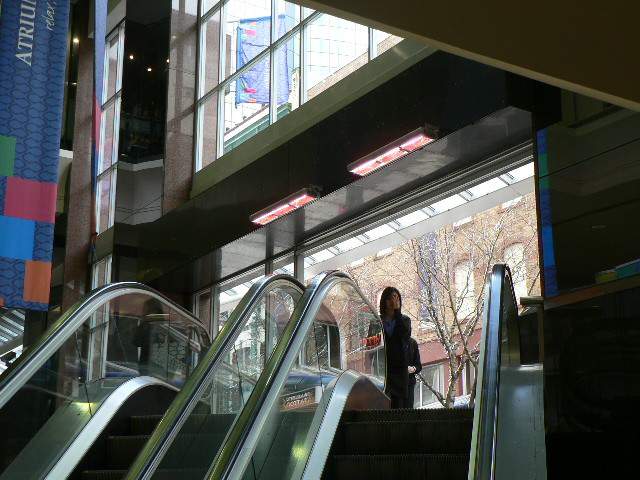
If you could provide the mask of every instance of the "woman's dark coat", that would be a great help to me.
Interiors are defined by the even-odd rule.
[[[392,336],[388,335],[384,329],[383,330],[387,362],[387,379],[385,393],[391,397],[406,398],[408,394],[409,381],[407,352],[409,347],[410,329],[410,319],[406,316],[396,312],[395,318],[396,322]]]

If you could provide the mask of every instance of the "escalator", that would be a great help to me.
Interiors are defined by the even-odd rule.
[[[74,307],[77,314],[63,317],[46,339],[24,354],[0,380],[0,421],[11,435],[3,439],[3,466],[0,478],[145,479],[249,479],[388,478],[402,474],[417,478],[462,478],[495,479],[497,470],[505,478],[544,478],[511,474],[515,465],[532,452],[526,441],[516,438],[517,452],[505,454],[504,442],[497,441],[512,434],[505,418],[518,418],[519,412],[504,412],[498,398],[508,393],[499,376],[520,378],[517,310],[507,267],[497,265],[491,276],[486,298],[476,405],[474,409],[430,410],[389,410],[389,400],[384,394],[386,356],[383,342],[368,342],[382,332],[380,319],[350,278],[338,271],[317,275],[306,289],[290,277],[272,276],[252,286],[208,350],[202,341],[195,346],[193,332],[178,327],[183,353],[176,355],[168,331],[185,323],[166,311],[143,314],[145,299],[126,302],[113,290],[99,305]],[[154,339],[164,348],[137,347],[133,356],[123,355],[126,335]],[[62,364],[79,382],[69,390],[59,378]],[[17,435],[15,428],[25,423],[36,433]],[[49,340],[59,335],[60,325],[66,325],[66,339]],[[525,385],[515,386],[511,394],[519,395]],[[101,352],[101,361],[92,360],[91,352]],[[141,317],[150,319],[148,327],[142,327]],[[41,417],[30,418],[25,408]],[[518,403],[507,397],[506,405]]]
[[[473,410],[468,408],[451,409],[425,409],[345,411],[333,440],[333,444],[324,468],[323,479],[384,478],[404,477],[412,479],[467,479],[473,420]]]
[[[403,474],[410,478],[449,479],[544,478],[544,466],[534,465],[529,472],[518,471],[521,465],[531,466],[522,459],[540,458],[539,440],[544,431],[531,432],[517,426],[524,413],[539,422],[542,413],[518,397],[534,384],[541,385],[541,373],[535,370],[522,385],[523,371],[519,359],[518,313],[508,268],[498,264],[490,275],[485,301],[477,396],[474,408],[459,408],[448,410],[389,410],[390,402],[383,392],[385,379],[385,356],[383,342],[368,342],[367,338],[378,337],[382,329],[379,317],[348,276],[339,272],[322,273],[313,279],[292,314],[255,383],[243,398],[243,407],[234,418],[223,440],[207,441],[214,432],[213,426],[193,420],[199,409],[211,409],[210,392],[216,390],[216,383],[204,362],[198,367],[200,379],[193,375],[126,475],[127,480],[166,478],[167,472],[181,472],[180,479],[286,479],[395,478]]]
[[[302,286],[293,279],[275,276],[256,283],[245,296],[211,346],[205,330],[190,313],[144,285],[129,283],[111,284],[96,290],[64,314],[34,346],[21,355],[0,377],[0,479],[73,478],[94,478],[115,479],[123,476],[176,396],[204,359],[219,358],[218,374],[228,380],[226,389],[217,400],[225,406],[225,412],[196,409],[187,426],[216,424],[218,439],[223,439],[234,415],[230,413],[242,407],[241,389],[250,390],[261,372],[261,365],[251,365],[249,371],[239,368],[238,348],[243,342],[237,338],[252,329],[264,332],[271,343],[277,342],[279,325],[287,322],[294,305],[302,293]],[[277,318],[279,324],[266,326],[267,319]],[[273,316],[275,306],[281,309]]]

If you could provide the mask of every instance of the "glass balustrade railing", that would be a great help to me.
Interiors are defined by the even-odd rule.
[[[385,351],[382,339],[382,325],[377,314],[350,278],[342,272],[327,272],[319,275],[313,279],[292,319],[290,327],[284,334],[273,357],[263,375],[261,388],[254,391],[254,410],[247,410],[243,423],[239,422],[234,433],[241,441],[236,444],[229,442],[227,452],[228,460],[220,456],[211,470],[208,478],[278,479],[299,477],[305,466],[316,436],[316,428],[324,411],[322,407],[328,384],[347,369],[366,375],[383,391],[386,376]]]
[[[0,377],[0,478],[43,478],[95,414],[106,399],[117,387],[136,377],[150,377],[176,391],[182,386],[210,344],[207,332],[192,314],[146,286],[136,283],[127,282],[107,285],[94,291],[67,311],[39,340],[22,354]]]
[[[290,323],[290,318],[305,288],[293,278],[277,274],[254,284],[236,308],[205,356],[174,401],[129,471],[126,478],[178,478],[182,480],[203,478],[209,469],[213,459],[223,446],[230,432],[254,391],[268,361]]]

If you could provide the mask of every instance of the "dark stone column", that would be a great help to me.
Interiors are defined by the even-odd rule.
[[[88,20],[79,29],[77,98],[75,107],[74,150],[69,186],[69,202],[65,259],[64,264],[64,280],[62,310],[63,312],[89,290],[89,266],[88,261],[91,232],[92,200],[91,173],[91,138],[93,91],[93,40],[88,37]],[[89,19],[89,1],[83,1],[78,6],[78,18]]]
[[[164,215],[188,200],[193,173],[194,127],[196,74],[197,28],[197,2],[186,0],[173,1],[171,13],[170,52],[165,159],[164,164],[164,187],[162,207]]]

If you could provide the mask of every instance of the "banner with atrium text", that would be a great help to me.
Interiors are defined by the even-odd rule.
[[[0,306],[44,310],[48,309],[56,202],[61,123],[67,43],[69,0],[2,0],[0,4]]]

